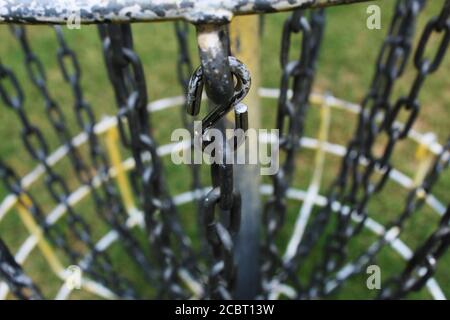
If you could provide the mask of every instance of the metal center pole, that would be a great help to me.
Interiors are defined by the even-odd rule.
[[[234,165],[234,179],[236,189],[241,192],[242,204],[242,213],[240,230],[236,240],[235,259],[238,267],[235,294],[235,299],[254,299],[260,291],[260,234],[261,212],[261,202],[259,189],[260,185],[260,169],[258,164]],[[230,25],[230,37],[231,53],[246,65],[251,74],[252,80],[251,90],[243,101],[248,107],[249,130],[258,129],[260,125],[260,99],[258,93],[258,89],[260,85],[260,48],[259,15],[235,17]],[[251,142],[248,146],[248,152],[254,155],[258,155],[258,146]]]

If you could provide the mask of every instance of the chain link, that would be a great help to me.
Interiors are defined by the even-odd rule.
[[[450,244],[450,204],[445,213],[441,219],[439,226],[425,242],[417,249],[412,257],[407,264],[400,276],[391,279],[387,281],[379,295],[379,299],[400,299],[409,293],[418,291],[423,287],[436,271],[436,267],[439,259],[447,250]]]
[[[37,161],[44,167],[46,175],[45,183],[49,194],[55,203],[63,205],[67,212],[69,229],[76,239],[86,245],[90,250],[90,259],[86,267],[86,273],[92,273],[101,283],[115,291],[119,296],[128,297],[135,297],[134,291],[130,284],[113,270],[109,256],[106,252],[100,251],[96,248],[91,236],[91,232],[88,224],[85,220],[73,207],[69,202],[70,192],[68,187],[63,177],[54,171],[47,158],[49,154],[49,147],[40,129],[30,121],[24,107],[24,96],[23,91],[14,73],[0,62],[0,94],[6,106],[7,106],[16,113],[22,125],[22,132],[21,136],[25,147],[33,159]],[[9,82],[10,86],[14,92],[9,92],[5,84],[5,80]],[[74,264],[78,261],[72,261]]]
[[[294,175],[296,155],[300,146],[299,142],[304,130],[304,122],[309,104],[309,100],[325,22],[324,10],[312,11],[309,21],[302,10],[296,10],[285,22],[282,37],[280,60],[282,72],[276,124],[276,128],[280,130],[280,154],[284,153],[284,161],[280,166],[279,171],[272,177],[273,183],[273,194],[265,205],[263,214],[264,222],[267,227],[264,243],[264,252],[266,256],[262,268],[263,281],[267,283],[274,273],[277,267],[281,266],[282,262],[275,240],[278,233],[284,223],[286,212],[286,193],[291,184]],[[298,60],[289,61],[289,56],[291,44],[291,37],[296,34],[302,35],[300,56]],[[288,92],[292,81],[293,96],[289,99]],[[296,282],[297,276],[291,277]],[[271,287],[266,284],[266,291]],[[300,283],[296,283],[296,287],[300,287]]]
[[[22,183],[20,179],[13,169],[8,166],[2,161],[0,159],[0,177],[6,189],[7,190],[21,199],[25,196],[29,203],[28,209],[37,223],[42,229],[47,239],[54,245],[68,255],[72,262],[79,260],[81,257],[81,252],[72,248],[68,245],[68,240],[66,235],[59,224],[49,225],[47,221],[44,213],[32,195],[22,187]]]
[[[367,266],[375,263],[376,257],[383,247],[391,243],[399,237],[407,220],[424,205],[428,195],[430,195],[433,188],[442,174],[450,165],[450,138],[449,138],[441,153],[436,158],[434,162],[421,185],[412,189],[407,195],[403,211],[397,218],[386,225],[385,230],[375,242],[361,255],[348,265],[352,267],[352,271],[343,277],[336,276],[334,279],[328,279],[325,283],[333,283],[332,289],[326,291],[325,294],[329,294],[337,289],[352,276],[363,272]]]
[[[379,128],[376,118],[380,111],[388,109],[388,100],[395,82],[401,75],[405,68],[410,52],[413,31],[418,13],[423,6],[424,1],[408,1],[398,0],[396,6],[388,34],[384,41],[377,59],[375,75],[368,93],[362,103],[362,108],[354,138],[350,141],[337,178],[328,191],[326,206],[314,217],[309,227],[306,231],[303,240],[298,249],[298,253],[295,260],[304,261],[320,238],[329,222],[333,204],[337,201],[348,203],[357,203],[355,197],[359,188],[367,190],[358,209],[363,209],[371,194],[380,191],[390,172],[390,166],[374,161],[370,161],[365,174],[358,171],[360,161],[364,160]],[[369,183],[371,175],[376,167],[384,173],[377,184]],[[350,218],[350,214],[339,214],[340,230],[344,231],[348,224]],[[392,150],[395,135],[386,150]],[[388,157],[383,157],[384,162]],[[364,146],[367,141],[368,147]],[[336,244],[339,250],[340,246]]]
[[[192,137],[194,135],[194,129],[192,121],[188,119],[186,111],[187,107],[187,98],[189,87],[189,83],[193,70],[191,58],[189,50],[189,24],[184,21],[176,21],[174,24],[175,28],[175,32],[178,44],[178,50],[177,69],[178,81],[181,87],[185,101],[183,108],[181,110],[181,117],[184,125],[189,131]],[[191,190],[200,190],[201,186],[200,173],[200,165],[193,163],[189,164],[192,176]],[[201,204],[199,198],[197,201],[197,211],[201,214],[200,206]],[[191,155],[194,151],[194,139],[191,142]],[[199,214],[198,221],[200,224],[203,218]]]
[[[236,80],[236,85],[232,88],[232,94],[228,97],[215,98],[222,101],[219,105],[212,107],[212,111],[201,121],[201,128],[194,129],[198,136],[202,138],[202,146],[205,150],[211,143],[215,144],[213,153],[209,155],[215,159],[211,165],[211,171],[212,189],[205,197],[202,204],[202,214],[204,221],[206,239],[212,250],[213,261],[209,276],[208,290],[210,298],[217,299],[232,299],[237,273],[237,269],[234,259],[234,240],[239,230],[241,218],[241,194],[235,189],[233,175],[233,165],[227,162],[229,155],[243,143],[243,139],[233,139],[227,140],[224,134],[222,121],[227,113],[234,108],[236,124],[236,130],[240,130],[244,134],[248,128],[247,107],[241,103],[250,89],[251,83],[250,73],[242,62],[230,55],[229,48],[221,42],[222,48],[213,48],[213,53],[216,49],[227,51],[223,56],[223,61],[219,61],[216,56],[212,58],[217,60],[213,62],[208,61],[211,57],[206,52],[202,58],[202,64],[193,73],[189,82],[187,100],[187,113],[194,116],[199,113],[204,84],[208,81],[207,77],[212,75],[207,73],[218,70],[229,70]],[[208,84],[213,91],[220,92],[225,92],[229,91],[224,81],[214,75]],[[222,139],[214,136],[214,140],[209,136],[210,130],[215,126],[221,128]],[[213,63],[224,64],[213,68]],[[229,43],[228,33],[224,42]]]
[[[118,233],[123,241],[126,251],[137,264],[148,279],[153,279],[154,275],[150,271],[152,270],[151,265],[138,242],[128,229],[126,225],[128,216],[115,187],[109,178],[109,170],[110,166],[106,154],[99,142],[95,130],[95,125],[97,121],[93,110],[89,103],[84,99],[80,82],[81,72],[76,54],[67,44],[60,26],[54,27],[59,46],[57,55],[59,64],[64,78],[70,85],[74,99],[74,110],[79,128],[88,135],[88,141],[89,153],[93,168],[97,177],[101,180],[101,193],[97,191],[93,184],[94,174],[87,175],[86,185],[90,187],[92,196],[98,212],[102,215],[103,219]],[[67,67],[65,61],[69,61],[73,68]],[[67,70],[73,70],[72,74]]]
[[[14,295],[18,298],[24,300],[33,300],[44,299],[40,291],[28,276],[27,276],[11,254],[5,243],[4,243],[0,237],[0,279],[5,280]]]
[[[417,75],[411,87],[409,95],[398,98],[392,107],[389,102],[394,80],[398,78],[403,71],[406,58],[401,58],[401,67],[397,71],[398,59],[411,51],[411,44],[416,17],[423,7],[424,1],[400,1],[397,6],[396,15],[391,26],[391,32],[387,42],[401,43],[402,54],[398,54],[398,48],[389,54],[387,62],[379,65],[372,90],[381,87],[385,88],[381,94],[376,90],[374,103],[369,113],[364,102],[357,131],[357,135],[350,145],[344,161],[343,169],[339,176],[338,188],[342,191],[342,195],[338,199],[341,204],[338,214],[337,226],[327,239],[320,271],[314,274],[311,284],[310,295],[323,294],[324,282],[326,276],[341,266],[347,255],[347,243],[362,230],[367,214],[367,205],[371,196],[382,189],[392,168],[389,162],[396,143],[402,139],[406,138],[419,112],[420,104],[418,97],[421,89],[427,76],[435,72],[440,65],[444,56],[442,52],[449,47],[448,27],[437,31],[437,18],[432,18],[424,29],[414,56],[414,64],[417,71]],[[445,35],[435,58],[431,60],[423,57],[424,49],[430,34],[430,29]],[[383,147],[383,151],[380,156],[375,156],[374,148],[377,138],[385,134],[388,138]],[[402,127],[396,122],[401,109],[410,114]],[[380,126],[377,126],[375,116],[379,114],[380,108],[384,111],[384,117]],[[360,219],[356,226],[351,226],[350,219],[353,213]],[[401,24],[396,20],[402,10],[405,14]],[[363,160],[369,164],[360,172],[359,164]],[[399,37],[392,34],[397,28],[402,31]],[[346,183],[350,183],[349,193],[345,193],[344,189]],[[375,168],[381,172],[381,177],[375,178]],[[382,73],[387,81],[379,80]],[[385,54],[382,49],[380,57]],[[384,60],[380,58],[379,62]]]
[[[190,240],[184,233],[179,223],[178,216],[174,203],[167,190],[162,163],[157,152],[157,145],[151,134],[149,116],[147,108],[147,92],[144,72],[140,59],[134,50],[130,24],[111,25],[99,27],[101,37],[103,41],[104,55],[109,76],[114,89],[117,104],[119,108],[118,119],[122,142],[125,147],[131,149],[135,163],[135,169],[131,177],[143,209],[149,240],[152,245],[156,258],[161,265],[160,277],[162,281],[160,291],[161,297],[181,298],[188,296],[180,284],[179,273],[181,266],[194,272],[193,253],[190,246]],[[179,252],[180,260],[175,252]]]

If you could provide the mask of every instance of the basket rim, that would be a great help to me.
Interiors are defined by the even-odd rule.
[[[231,21],[234,15],[257,14],[291,10],[298,8],[311,8],[355,3],[374,0],[59,0],[58,0],[0,0],[0,23],[43,24],[66,24],[75,14],[81,24],[90,24],[110,22],[136,22],[170,20],[182,19],[196,24],[213,23],[225,23]]]

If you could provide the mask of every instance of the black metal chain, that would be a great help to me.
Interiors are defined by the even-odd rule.
[[[237,269],[234,258],[234,239],[239,230],[241,218],[241,194],[235,188],[233,176],[233,164],[228,163],[227,160],[245,139],[227,139],[224,133],[221,138],[209,136],[210,130],[216,125],[223,131],[223,122],[225,115],[234,108],[236,128],[244,134],[248,128],[247,107],[241,103],[250,89],[251,83],[250,73],[242,62],[230,55],[229,48],[229,36],[227,32],[221,43],[221,48],[214,48],[223,52],[212,58],[205,52],[202,57],[202,64],[193,73],[189,82],[187,100],[187,113],[194,116],[199,114],[204,84],[206,81],[210,91],[206,91],[209,97],[211,91],[222,92],[232,91],[229,96],[214,97],[216,101],[220,101],[201,122],[201,128],[194,128],[197,136],[194,140],[201,138],[202,148],[206,149],[211,143],[215,144],[214,151],[209,155],[215,159],[211,165],[212,190],[203,199],[201,214],[204,220],[206,239],[212,250],[213,261],[209,275],[208,290],[209,297],[213,299],[232,299],[237,273]],[[218,70],[228,70],[235,77],[236,85],[232,87],[232,81],[226,82],[214,75],[206,74]],[[221,65],[214,67],[214,62]],[[218,55],[222,59],[217,59]]]
[[[407,264],[400,276],[390,279],[383,286],[378,298],[381,299],[401,299],[409,293],[419,291],[435,273],[437,264],[439,259],[447,250],[450,245],[450,204],[440,222],[438,227],[426,241],[417,249],[412,257]]]
[[[209,276],[209,281],[208,285],[209,295],[212,299],[231,299],[236,277],[236,267],[234,257],[234,238],[239,230],[241,214],[241,198],[239,193],[233,189],[232,165],[212,165],[213,189],[206,196],[203,202],[203,212],[206,237],[208,243],[211,247],[213,255],[213,261]],[[216,216],[216,207],[220,207],[220,217],[226,217],[227,222],[221,222],[221,218]]]
[[[117,277],[116,273],[111,268],[107,270],[99,268],[92,263],[92,259],[99,259],[93,255],[97,255],[104,253],[100,251],[90,251],[88,256],[90,261],[79,263],[83,256],[81,250],[69,244],[74,240],[67,231],[66,233],[60,224],[49,224],[43,211],[34,197],[28,191],[23,188],[21,180],[15,172],[8,166],[0,160],[0,178],[8,191],[17,196],[20,204],[27,208],[37,223],[42,229],[47,240],[64,254],[68,256],[71,263],[76,264],[81,263],[80,266],[87,275],[106,286],[111,285],[110,281],[113,281],[111,288],[118,291],[116,293],[125,298],[132,298],[131,294],[128,288],[126,292],[122,292],[121,287],[116,288],[117,285],[123,286],[129,284],[121,278],[109,280],[112,277]],[[102,274],[108,272],[111,274]]]
[[[309,22],[303,10],[297,10],[285,21],[282,38],[280,60],[282,71],[276,126],[280,131],[280,150],[284,152],[285,158],[279,170],[273,177],[273,194],[264,206],[264,223],[267,227],[264,243],[264,250],[266,257],[262,267],[263,281],[267,282],[274,275],[275,269],[282,264],[279,251],[275,241],[277,235],[284,223],[286,211],[286,193],[291,184],[295,169],[296,154],[300,146],[299,142],[304,130],[304,121],[309,104],[309,99],[314,78],[314,74],[324,28],[325,21],[324,10],[312,11]],[[291,45],[291,37],[295,34],[303,35],[300,56],[298,60],[289,61],[289,53]],[[291,80],[292,84],[293,95],[290,99],[288,95]]]
[[[90,191],[98,212],[102,217],[120,236],[123,241],[126,251],[137,264],[148,279],[153,279],[154,275],[151,272],[151,265],[138,242],[128,229],[126,225],[128,216],[121,200],[114,185],[109,177],[109,172],[110,166],[106,154],[98,140],[95,130],[95,125],[97,122],[95,115],[90,104],[84,99],[80,81],[81,77],[81,70],[76,54],[67,44],[60,26],[55,26],[54,28],[59,46],[57,54],[59,65],[64,78],[70,84],[74,99],[74,110],[79,128],[88,135],[88,139],[89,153],[92,165],[91,167],[96,171],[91,174],[89,171],[85,184],[90,187]],[[100,179],[102,194],[94,187],[93,182],[94,175]],[[68,70],[74,70],[71,75]],[[68,61],[72,68],[67,65]]]
[[[178,50],[177,69],[178,81],[181,87],[185,101],[183,108],[181,110],[181,115],[184,126],[187,128],[192,136],[194,135],[193,123],[188,119],[186,111],[187,107],[187,98],[190,78],[193,71],[192,63],[189,48],[189,24],[184,21],[177,21],[174,23],[175,27],[175,32],[178,44]],[[189,165],[191,169],[192,179],[191,190],[200,190],[201,186],[200,173],[200,165],[193,163]],[[191,152],[194,148],[194,140],[191,140]],[[199,208],[201,204],[198,198],[197,203],[197,207]],[[199,214],[199,224],[202,220],[202,218]],[[200,213],[200,209],[196,210]]]
[[[72,248],[69,244],[68,237],[58,224],[49,225],[46,220],[45,214],[37,202],[31,194],[22,187],[22,183],[20,179],[13,169],[0,160],[0,177],[6,189],[12,194],[16,195],[19,198],[19,202],[24,196],[30,202],[27,208],[37,223],[43,230],[44,234],[51,244],[55,245],[56,248],[61,249],[61,251],[69,257],[71,262],[78,261],[81,257],[81,252],[75,248]]]
[[[178,53],[176,69],[179,83],[183,91],[184,96],[186,97],[190,79],[193,71],[193,67],[189,50],[189,24],[184,21],[177,21],[174,23],[175,33],[178,45]],[[186,128],[191,127],[191,121],[189,120],[185,111],[187,109],[182,109],[181,116],[184,124]]]
[[[377,59],[375,75],[368,93],[362,103],[362,109],[354,137],[348,145],[346,154],[342,162],[340,171],[336,180],[331,186],[327,196],[327,204],[312,220],[297,251],[296,260],[303,262],[315,246],[329,222],[333,203],[338,200],[342,201],[346,197],[355,202],[354,197],[358,188],[362,183],[363,177],[368,183],[371,171],[375,168],[375,162],[368,166],[367,176],[358,172],[358,166],[365,149],[364,140],[373,135],[377,128],[376,117],[379,110],[387,109],[388,101],[395,80],[399,78],[403,72],[410,54],[410,50],[413,32],[418,13],[423,6],[424,1],[410,1],[398,0],[387,37],[384,41]],[[373,189],[372,193],[380,190],[389,174],[390,168],[385,167],[383,176],[376,189]],[[350,218],[342,215],[341,224],[344,227]],[[369,200],[366,195],[366,202]]]
[[[63,177],[54,171],[48,161],[49,151],[48,145],[40,128],[31,122],[24,108],[24,94],[17,78],[14,73],[0,62],[0,94],[5,105],[16,113],[22,125],[22,131],[21,135],[23,143],[31,158],[37,161],[44,167],[46,175],[45,182],[48,192],[55,203],[64,205],[67,211],[69,229],[76,239],[86,245],[90,251],[89,260],[86,266],[83,266],[86,273],[94,275],[94,278],[117,293],[119,296],[131,298],[135,296],[134,291],[129,283],[115,272],[111,264],[111,260],[106,252],[100,251],[96,248],[91,236],[91,232],[89,226],[85,220],[74,208],[69,201],[70,191]],[[10,87],[13,92],[8,91],[8,87],[4,82],[9,82]],[[75,259],[72,263],[78,263]]]
[[[64,113],[60,106],[52,96],[47,84],[47,77],[45,71],[44,66],[38,56],[34,53],[28,40],[25,26],[11,25],[10,30],[19,43],[24,54],[24,60],[28,76],[43,98],[48,119],[58,138],[61,144],[67,147],[68,151],[68,155],[77,178],[82,184],[88,184],[91,179],[92,175],[89,170],[88,166],[80,153],[74,145],[72,139],[72,135],[67,125]],[[77,77],[80,72],[80,68],[73,55],[71,56],[75,72],[74,77]],[[67,77],[66,67],[62,64],[64,60],[58,58],[65,77]]]
[[[389,57],[384,68],[380,68],[384,73],[389,71],[389,76],[384,76],[389,81],[382,81],[384,89],[381,95],[375,95],[374,104],[369,112],[364,103],[357,132],[362,135],[355,138],[349,147],[348,157],[343,161],[352,160],[344,165],[339,178],[342,182],[338,184],[342,192],[346,181],[350,180],[351,184],[348,193],[339,198],[342,207],[338,211],[338,219],[337,226],[327,240],[320,271],[314,274],[311,284],[312,289],[310,295],[322,294],[326,275],[334,271],[341,266],[347,254],[347,244],[349,240],[361,231],[367,216],[366,208],[370,197],[382,189],[392,168],[389,162],[396,143],[402,139],[406,138],[419,113],[420,105],[418,97],[427,76],[435,72],[441,64],[450,39],[449,24],[442,28],[437,17],[429,21],[423,32],[414,56],[414,64],[418,72],[415,80],[412,85],[408,96],[400,97],[391,107],[389,100],[393,85],[393,79],[397,78],[402,72],[406,63],[402,56],[411,50],[411,44],[405,45],[406,51],[399,55],[395,50]],[[438,51],[432,61],[424,57],[425,47],[433,31],[444,35]],[[399,2],[397,9],[404,5],[408,16],[415,17],[423,6],[423,1],[411,1],[407,2]],[[388,140],[383,147],[383,153],[379,156],[374,154],[373,147],[377,138],[382,135],[386,135]],[[403,32],[405,36],[404,41],[412,38],[415,18],[410,20],[414,23],[409,22]],[[401,109],[409,114],[404,126],[399,126],[396,121]],[[385,112],[381,125],[377,126],[375,117],[381,109]],[[355,226],[351,226],[350,219],[354,212],[360,220]],[[361,160],[366,160],[369,164],[360,172],[359,165]],[[378,89],[380,85],[379,69],[375,82]],[[375,168],[383,173],[379,178],[375,178]],[[395,30],[397,26],[395,19],[390,31]],[[380,58],[379,62],[384,60]]]
[[[108,25],[99,27],[101,37],[103,41],[104,55],[109,76],[114,89],[117,104],[119,108],[118,118],[121,139],[124,146],[131,150],[135,163],[134,173],[131,177],[143,209],[149,240],[152,245],[156,258],[161,265],[160,276],[162,280],[160,291],[161,297],[179,298],[188,296],[180,283],[179,275],[180,265],[193,272],[193,253],[190,247],[190,240],[184,233],[179,223],[175,206],[172,199],[168,193],[164,176],[162,162],[157,153],[157,145],[150,132],[149,114],[147,108],[147,94],[146,83],[143,69],[140,59],[134,50],[130,24],[122,25]],[[176,252],[180,253],[181,259],[178,258]]]
[[[57,58],[64,80],[68,82],[72,90],[75,101],[74,109],[78,125],[87,135],[94,173],[77,150],[72,141],[72,135],[67,126],[64,113],[57,102],[52,98],[48,88],[44,66],[38,56],[34,53],[28,40],[25,27],[12,25],[10,29],[20,44],[25,56],[25,64],[30,78],[41,94],[45,102],[48,119],[61,143],[67,147],[69,156],[76,176],[81,184],[88,186],[96,207],[95,211],[117,231],[124,241],[127,251],[141,266],[146,275],[149,276],[150,265],[135,239],[131,235],[125,225],[126,221],[126,213],[108,176],[109,166],[107,158],[98,141],[94,128],[96,121],[94,113],[91,107],[84,99],[80,83],[81,69],[75,52],[68,47],[60,26],[54,26],[59,46]],[[93,185],[94,174],[100,178],[102,188],[104,192],[104,198]]]
[[[431,194],[433,188],[442,174],[450,165],[450,137],[441,152],[436,158],[421,185],[414,188],[408,193],[403,210],[397,218],[386,225],[385,230],[373,244],[362,254],[349,264],[352,268],[352,272],[350,272],[343,277],[337,277],[333,279],[328,279],[325,283],[333,283],[332,290],[328,290],[324,293],[328,295],[337,289],[352,276],[363,272],[367,266],[375,263],[376,256],[387,244],[391,243],[399,237],[407,220],[424,205],[427,196]]]
[[[19,299],[26,300],[33,300],[44,299],[39,289],[25,273],[21,267],[16,261],[10,252],[8,248],[0,237],[0,279],[4,280],[8,285],[13,295]]]
[[[74,110],[79,127],[88,135],[89,153],[91,157],[92,167],[88,166],[72,142],[72,136],[66,124],[65,116],[59,105],[52,97],[48,89],[44,66],[39,58],[32,50],[28,40],[25,27],[21,26],[11,26],[11,31],[20,44],[25,56],[25,64],[30,78],[41,94],[44,99],[48,118],[56,134],[63,145],[67,146],[71,162],[76,176],[81,183],[89,187],[96,207],[96,212],[113,227],[123,239],[126,250],[139,265],[146,276],[150,277],[150,266],[140,246],[125,226],[127,216],[115,189],[108,177],[109,165],[105,153],[102,149],[94,130],[96,121],[94,113],[91,107],[84,99],[80,82],[81,70],[76,53],[69,47],[64,38],[61,27],[54,26],[59,46],[57,58],[63,78],[68,82],[72,90],[75,102]],[[93,184],[94,176],[100,178],[103,195],[99,193]]]

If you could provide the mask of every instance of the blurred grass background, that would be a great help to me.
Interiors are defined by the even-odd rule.
[[[329,92],[342,99],[359,103],[366,93],[374,72],[374,63],[389,25],[395,1],[382,0],[376,2],[382,9],[382,30],[370,30],[366,29],[367,3],[335,7],[327,9],[327,25],[314,90],[321,93]],[[133,24],[135,46],[145,68],[150,101],[181,94],[176,75],[177,46],[173,23]],[[83,71],[81,80],[86,99],[92,106],[98,119],[116,113],[116,107],[104,65],[98,33],[95,26],[82,26],[80,30],[63,29],[69,45],[77,54]],[[447,56],[439,71],[428,79],[421,93],[422,110],[413,128],[421,132],[434,132],[442,144],[449,134],[450,94],[450,56]],[[40,127],[53,151],[60,144],[46,117],[42,98],[29,79],[23,61],[24,57],[18,43],[9,32],[8,27],[3,25],[0,29],[0,60],[15,71],[25,92],[25,107],[32,120]],[[72,113],[73,98],[69,87],[63,79],[56,60],[57,45],[55,34],[50,26],[26,27],[33,50],[44,63],[51,95],[63,107],[72,133],[76,135],[79,131]],[[26,152],[19,136],[20,124],[13,112],[1,104],[0,157],[23,176],[37,165]],[[280,80],[279,54],[282,28],[288,12],[266,15],[261,54],[263,87],[277,88]],[[407,191],[390,181],[383,192],[375,197],[370,204],[370,217],[385,224],[401,213]],[[423,207],[407,224],[401,238],[413,249],[420,245],[437,225],[439,217],[427,207]],[[48,298],[54,296],[60,285],[39,252],[35,250],[25,264],[25,269],[35,280]],[[170,135],[173,130],[182,126],[179,108],[151,114],[154,134],[160,145],[170,142]],[[135,282],[141,294],[150,296],[151,290],[142,279],[138,268],[130,262],[120,243],[115,243],[109,250],[118,269]],[[344,111],[333,110],[330,137],[331,142],[345,145],[355,128],[356,117]],[[13,210],[0,224],[0,234],[15,253],[28,234]],[[419,161],[415,157],[415,145],[412,141],[399,142],[393,162],[396,168],[413,177]],[[166,172],[172,196],[190,189],[190,174],[186,167],[172,165],[169,158],[165,158]],[[294,186],[306,190],[311,178],[314,151],[304,149],[297,159],[297,173]],[[366,274],[361,275],[350,280],[334,298],[372,298],[375,293],[366,289]],[[396,252],[387,247],[379,256],[377,263],[381,266],[383,280],[402,269],[405,263]],[[91,200],[85,199],[76,207],[90,223],[97,241],[108,229],[96,216]],[[447,252],[439,263],[436,277],[446,295],[450,297],[450,256]],[[261,111],[263,128],[274,128],[277,100],[264,99]],[[184,226],[190,234],[198,233],[193,204],[179,207]],[[434,194],[446,205],[450,200],[450,172],[445,172],[435,187]],[[377,238],[368,231],[364,232],[351,242],[351,256],[355,257]],[[338,170],[340,159],[328,154],[321,192],[324,192]],[[47,213],[55,206],[46,191],[41,180],[30,189]],[[287,241],[301,204],[291,201],[286,227],[280,238],[280,245]],[[397,84],[394,96],[406,93],[416,73],[409,60],[408,70]],[[442,6],[443,0],[429,1],[425,11],[419,20],[418,35],[430,16],[436,15]],[[319,115],[318,108],[311,107],[305,126],[306,135],[316,137]],[[77,186],[70,165],[65,159],[55,169],[68,178],[72,192]],[[198,65],[194,27],[190,28],[190,49],[194,67]],[[301,272],[301,277],[307,277],[321,251],[317,250]],[[425,289],[409,298],[430,299],[430,295]],[[74,292],[72,298],[96,298],[84,292]],[[202,167],[203,183],[209,183],[208,168]],[[135,230],[135,235],[145,242],[143,232]],[[300,42],[296,38],[293,51],[298,52]],[[0,200],[7,194],[1,183]],[[436,48],[439,39],[433,39]],[[124,150],[124,157],[130,155]]]

